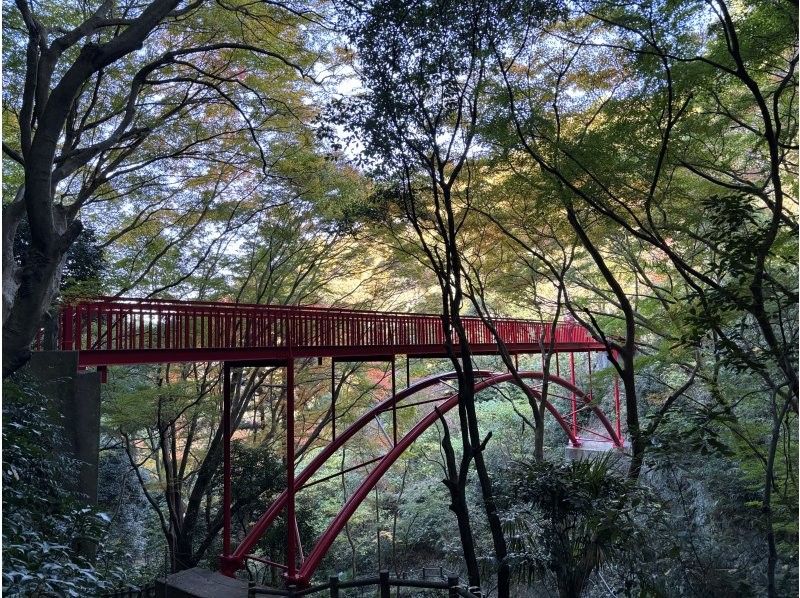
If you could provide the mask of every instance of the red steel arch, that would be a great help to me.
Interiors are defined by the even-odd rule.
[[[448,411],[458,404],[458,393],[453,393],[421,420],[391,448],[389,452],[378,460],[375,468],[370,472],[320,537],[306,558],[301,557],[302,563],[295,576],[288,582],[300,585],[306,585],[332,544],[356,509],[397,459],[421,434],[437,421],[440,415]],[[297,477],[298,490],[302,488],[322,465],[357,432],[362,429],[379,414],[390,409],[399,402],[434,384],[457,378],[455,371],[424,379],[379,404],[361,416],[312,460]],[[221,571],[232,577],[248,557],[249,553],[286,505],[288,494],[285,490],[255,524],[236,550],[228,557],[221,557]],[[607,432],[614,446],[620,448],[623,443],[610,421],[590,396],[569,382],[557,376],[549,375],[548,380],[553,384],[574,393],[593,411]],[[475,386],[476,392],[505,382],[518,383],[512,374],[483,371],[476,371],[475,376],[481,379]],[[580,441],[566,420],[551,402],[547,401],[546,406],[567,435],[573,446],[580,446]],[[520,378],[542,380],[545,375],[541,372],[519,372]],[[542,395],[534,389],[540,400]]]
[[[431,376],[420,380],[393,396],[383,401],[363,414],[320,451],[297,476],[295,480],[299,491],[325,463],[328,459],[354,435],[361,430],[379,414],[388,411],[399,402],[427,388],[444,381],[456,379],[457,375],[455,371]],[[284,490],[253,526],[234,552],[229,557],[221,556],[222,572],[231,576],[241,567],[252,549],[286,505],[288,492]],[[492,376],[492,372],[480,370],[474,372],[476,379]]]

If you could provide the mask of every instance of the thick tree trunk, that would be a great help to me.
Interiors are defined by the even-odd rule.
[[[32,216],[38,211],[31,208],[31,189],[43,186],[32,181],[27,183],[24,191],[19,190],[17,199],[4,209],[3,218],[3,347],[3,378],[11,375],[28,361],[30,354],[30,347],[42,323],[44,316],[57,296],[67,252],[83,228],[79,220],[68,220],[67,210],[53,204],[52,194],[48,196],[50,203],[46,209],[49,216],[46,228],[34,229]],[[30,243],[21,259],[22,263],[18,265],[14,253],[14,238],[23,215],[27,215],[31,230]]]
[[[532,401],[531,408],[536,411],[539,415],[534,432],[534,450],[533,454],[536,461],[544,461],[544,425],[543,410],[544,402],[542,399],[538,405]]]
[[[467,568],[467,577],[471,587],[480,587],[480,576],[475,547],[468,508],[463,492],[460,492],[457,501],[452,501],[451,508],[456,515],[465,563]]]
[[[65,257],[65,251],[56,250],[49,253],[45,253],[31,246],[21,271],[19,287],[14,295],[11,305],[6,305],[4,296],[4,311],[9,311],[3,327],[3,378],[12,374],[26,363],[30,357],[30,347],[39,329],[43,316],[55,298],[60,284],[62,267]],[[11,251],[11,247],[3,250]]]
[[[498,567],[497,578],[498,588],[497,586],[498,598],[510,598],[510,569],[507,559],[507,544],[503,532],[501,522],[494,498],[492,483],[483,456],[482,448],[477,448],[475,456],[475,468],[479,478],[485,510],[491,533]]]
[[[68,167],[57,156],[69,116],[85,84],[100,70],[142,47],[143,42],[178,4],[180,0],[153,0],[142,12],[116,35],[101,45],[87,40],[71,60],[60,61],[67,49],[74,47],[86,36],[91,36],[98,23],[110,9],[112,3],[107,2],[73,32],[49,42],[46,29],[37,20],[28,2],[18,2],[17,6],[28,31],[27,71],[19,120],[22,155],[18,160],[25,168],[24,183],[13,202],[3,210],[3,377],[9,376],[26,362],[41,319],[58,291],[65,254],[82,228],[76,218],[79,205],[65,206],[55,200],[57,184],[69,174],[96,156],[97,152],[87,152],[87,157]],[[30,230],[30,245],[18,270],[14,262],[13,241],[23,212],[27,217]],[[134,113],[128,110],[127,122],[116,135],[106,139],[118,141]]]
[[[13,306],[15,297],[19,288],[21,271],[16,262],[13,249],[16,233],[25,211],[25,207],[22,200],[24,193],[24,187],[19,187],[14,200],[3,207],[2,218],[2,299],[3,305],[2,320],[4,328]]]
[[[177,537],[175,552],[173,560],[173,573],[194,567],[197,563],[193,550],[193,535],[190,531],[182,530]]]

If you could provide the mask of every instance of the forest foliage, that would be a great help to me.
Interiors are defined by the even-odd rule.
[[[292,305],[318,305],[441,314],[450,358],[408,363],[411,379],[455,369],[461,401],[402,456],[349,521],[319,571],[349,577],[444,564],[493,595],[788,596],[798,585],[798,438],[797,10],[788,2],[541,0],[178,1],[16,2],[3,4],[3,589],[10,595],[84,595],[195,566],[216,567],[221,548],[221,374],[217,362],[112,368],[103,391],[99,505],[89,506],[67,483],[76,465],[59,450],[59,421],[22,368],[40,328],[52,337],[59,305],[84,295],[105,295]],[[619,460],[564,462],[565,435],[546,412],[544,399],[561,400],[547,378],[566,365],[543,342],[539,354],[513,359],[499,342],[498,357],[471,355],[461,321],[478,315],[492,331],[499,315],[579,323],[606,347],[604,367],[594,372],[594,391],[609,401],[615,377],[620,381],[625,449]],[[281,368],[234,368],[234,537],[240,539],[282,490],[285,476],[285,373]],[[391,391],[387,363],[337,363],[297,360],[296,471],[301,470],[332,436]],[[299,495],[300,539],[312,544],[364,476],[363,468],[346,471],[385,452],[390,419],[380,419],[320,471],[331,478]],[[475,393],[474,369],[544,371],[544,383],[535,389],[510,385]],[[257,545],[259,556],[282,560],[286,522],[282,520]],[[281,583],[276,568],[251,566],[247,573],[265,583]],[[399,429],[407,432],[425,411],[423,407],[399,411]],[[578,384],[589,384],[587,360],[577,356]]]

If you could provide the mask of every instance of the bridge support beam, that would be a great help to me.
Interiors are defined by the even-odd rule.
[[[295,412],[295,380],[294,359],[289,358],[285,363],[286,371],[286,452],[287,508],[286,530],[287,544],[286,557],[287,561],[286,578],[288,583],[292,583],[296,577],[297,567],[297,555],[299,543],[299,528],[297,524],[295,499],[296,489],[294,470],[295,456],[294,418]],[[223,539],[222,570],[227,575],[232,576],[240,565],[238,561],[231,558],[231,481],[232,473],[231,450],[232,427],[231,414],[231,367],[242,364],[229,362],[223,362],[223,397],[222,416],[223,438]]]
[[[295,453],[294,422],[295,401],[294,390],[294,359],[289,359],[286,368],[287,401],[286,406],[286,457],[287,479],[287,562],[287,582],[292,583],[296,576],[296,565],[297,537],[292,527],[296,525],[295,498],[296,493],[294,469]]]
[[[578,410],[576,394],[573,389],[571,394],[572,432],[576,437],[578,432],[577,419],[577,408]],[[574,353],[569,353],[570,377],[570,382],[574,387],[576,383],[575,368]]]
[[[336,381],[335,377],[336,373],[336,362],[335,358],[331,358],[331,384],[330,388],[331,396],[331,423],[332,441],[336,441],[336,402],[337,398],[336,385]]]
[[[393,355],[391,359],[391,395],[392,397],[396,396],[396,357]],[[398,440],[398,430],[397,413],[396,402],[392,402],[393,435],[393,444],[396,445]]]
[[[620,402],[620,393],[619,376],[615,374],[614,379],[614,391],[615,413],[615,417],[617,436],[621,438],[621,425]]]
[[[232,474],[231,453],[231,437],[232,433],[231,426],[231,366],[226,361],[223,365],[223,397],[222,416],[223,438],[223,557],[229,557],[231,550],[231,478]]]

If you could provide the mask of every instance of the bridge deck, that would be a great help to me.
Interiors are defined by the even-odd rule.
[[[439,315],[348,310],[331,308],[242,304],[236,303],[103,298],[64,306],[60,314],[59,345],[62,350],[78,350],[80,367],[147,363],[270,360],[282,362],[294,357],[363,358],[404,354],[423,357],[446,357],[445,336]],[[547,346],[551,339],[551,323],[530,320],[499,318],[493,322],[510,353],[538,353],[541,339]],[[586,329],[571,323],[558,323],[555,330],[554,349],[560,352],[604,350],[604,346],[593,339]],[[479,318],[466,316],[463,320],[472,351],[476,354],[496,354],[498,349],[490,330]]]

